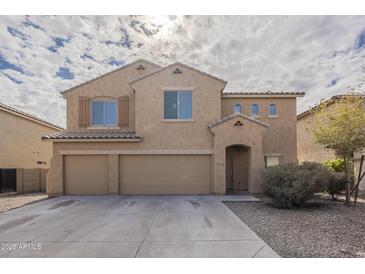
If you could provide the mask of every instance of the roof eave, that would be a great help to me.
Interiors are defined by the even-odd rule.
[[[247,93],[243,94],[237,93],[238,94],[230,93],[222,94],[222,98],[269,98],[267,97],[276,98],[294,98],[301,97],[305,96],[305,93],[303,92],[299,93],[254,93]]]
[[[126,143],[135,142],[140,142],[141,140],[141,138],[52,138],[42,137],[43,142],[44,141],[57,142],[63,143],[64,142],[91,142],[95,143],[96,142],[128,142]]]
[[[24,113],[23,115],[23,111],[18,110],[8,106],[5,107],[5,104],[4,107],[1,104],[0,106],[0,110],[2,110],[13,115],[29,120],[42,125],[60,131],[65,129],[58,126],[48,122],[42,119],[35,117],[31,117],[33,116],[29,114],[29,116]]]

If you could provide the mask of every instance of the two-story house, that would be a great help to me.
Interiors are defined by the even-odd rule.
[[[48,180],[47,190],[50,195],[77,194],[223,194],[229,191],[241,191],[260,192],[261,173],[266,166],[297,162],[296,109],[296,97],[305,95],[299,92],[246,92],[224,93],[226,81],[181,63],[176,63],[163,67],[144,60],[139,60],[130,64],[70,89],[62,92],[67,104],[67,131],[45,136],[44,139],[53,141],[53,155]]]

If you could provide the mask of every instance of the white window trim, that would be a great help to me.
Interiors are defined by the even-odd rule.
[[[169,89],[163,90],[163,113],[161,121],[164,122],[170,122],[168,121],[175,122],[190,122],[194,121],[193,118],[193,90],[182,89],[178,89],[174,88],[175,89]],[[177,117],[179,117],[179,105],[180,105],[178,93],[185,93],[190,92],[192,100],[191,101],[191,107],[192,109],[191,118],[185,119],[178,119],[180,118],[172,119],[167,119],[165,118],[164,107],[165,102],[164,100],[164,96],[165,92],[177,92]]]
[[[89,129],[116,129],[120,128],[118,124],[119,124],[118,115],[119,109],[118,102],[116,99],[112,98],[99,98],[101,99],[95,98],[90,101],[90,116],[91,126],[86,128]],[[93,106],[92,108],[93,102],[115,102],[116,104],[116,121],[115,125],[109,124],[94,124],[93,121]],[[105,116],[105,106],[103,109],[104,113],[104,118]]]
[[[273,103],[270,103],[269,105],[268,103],[267,114],[269,118],[277,118],[279,117],[278,112],[277,104]],[[274,104],[276,108],[276,114],[274,115],[270,115],[270,105],[271,105]]]

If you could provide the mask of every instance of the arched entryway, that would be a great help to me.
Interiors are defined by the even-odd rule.
[[[245,189],[253,193],[260,192],[262,178],[261,174],[264,167],[264,156],[262,150],[262,137],[263,133],[268,127],[268,125],[258,120],[240,113],[234,113],[208,126],[214,135],[214,154],[213,158],[214,162],[214,178],[212,190],[214,193],[223,194],[227,192],[227,156],[233,151],[237,151],[238,158],[242,157],[242,161],[238,159],[235,163],[237,164],[239,170],[243,171],[242,178],[249,178],[245,180],[241,179],[240,183],[236,188],[244,190]],[[232,183],[232,189],[235,190],[235,180]],[[245,161],[249,162],[245,167]],[[228,185],[231,183],[228,180]]]
[[[244,191],[248,191],[249,186],[250,158],[250,147],[243,145],[231,145],[226,147],[226,193]]]

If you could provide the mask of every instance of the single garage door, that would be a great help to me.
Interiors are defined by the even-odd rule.
[[[108,160],[107,156],[99,155],[70,155],[65,157],[64,167],[65,169],[65,175],[64,179],[65,185],[65,195],[84,195],[103,194],[107,194],[108,188]]]
[[[124,155],[120,156],[119,167],[120,174],[119,178],[121,194],[211,194],[211,155]]]

